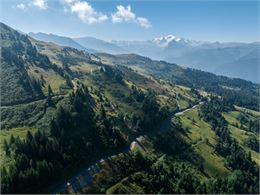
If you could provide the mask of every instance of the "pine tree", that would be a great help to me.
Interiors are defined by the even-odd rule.
[[[52,119],[50,123],[50,131],[52,136],[56,137],[56,138],[60,136],[60,132],[56,123],[54,119]]]
[[[29,131],[27,131],[26,140],[28,141],[32,141],[33,140],[33,136],[31,132]]]
[[[52,98],[53,92],[50,85],[48,85],[48,90],[47,101],[46,99],[47,103],[48,106],[54,105],[53,104]]]
[[[4,141],[4,151],[5,151],[7,156],[10,156],[10,150],[9,145],[6,140],[5,138]]]

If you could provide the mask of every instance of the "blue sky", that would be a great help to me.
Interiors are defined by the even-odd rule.
[[[44,32],[73,37],[92,36],[106,40],[145,40],[169,34],[189,39],[208,41],[213,41],[228,42],[232,41],[241,42],[250,42],[259,41],[259,1],[246,0],[244,1],[222,1],[202,0],[198,1],[194,0],[186,1],[188,0],[170,0],[166,1],[154,0],[151,1],[147,0],[138,1],[116,0],[1,0],[1,21],[14,28],[26,32]]]

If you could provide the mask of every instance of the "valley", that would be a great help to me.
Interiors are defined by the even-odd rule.
[[[151,40],[135,41],[106,41],[92,37],[70,38],[51,34],[39,33],[29,33],[30,36],[41,41],[51,42],[63,46],[69,46],[80,50],[84,50],[93,53],[97,53],[124,54],[128,54],[130,53],[150,57],[148,58],[159,60],[164,60],[172,63],[176,63],[182,66],[209,72],[219,75],[221,75],[248,80],[259,84],[258,72],[259,73],[259,42],[246,43],[226,42],[215,42],[192,40],[181,38],[170,34],[165,36],[155,38]]]
[[[164,120],[160,126],[157,131],[148,134],[148,136],[146,135],[137,137],[134,141],[131,142],[130,146],[123,150],[115,154],[115,153],[109,156],[103,157],[90,166],[82,170],[77,174],[71,178],[67,180],[64,184],[59,187],[52,193],[60,193],[65,192],[69,189],[71,193],[75,193],[81,191],[84,187],[85,189],[88,185],[90,186],[92,182],[94,176],[101,171],[102,164],[103,164],[111,159],[119,157],[134,150],[140,150],[141,152],[145,152],[144,147],[143,145],[142,147],[141,140],[142,140],[146,139],[155,134],[155,133],[168,131],[171,127],[171,122],[175,116],[180,116],[184,114],[186,112],[196,108],[199,105],[203,103],[201,101],[200,104],[197,104],[189,108],[184,109],[181,111],[176,113],[172,113],[169,117]]]
[[[40,41],[23,34],[0,22],[1,30],[1,105],[1,193],[127,193],[147,193],[151,194],[158,193],[259,193],[259,118],[259,85],[245,80],[231,78],[180,66],[178,64],[155,60],[135,54],[117,54],[97,53],[73,46],[74,42],[62,46],[49,42]]]

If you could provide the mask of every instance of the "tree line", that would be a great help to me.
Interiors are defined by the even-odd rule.
[[[87,163],[91,158],[95,158],[93,152],[107,150],[109,145],[110,148],[116,148],[122,146],[125,142],[118,130],[113,127],[106,118],[104,114],[97,117],[92,109],[90,98],[87,88],[82,87],[70,95],[68,104],[63,107],[58,107],[56,116],[51,122],[49,131],[38,131],[34,134],[28,132],[25,139],[11,136],[10,141],[4,141],[4,147],[6,155],[10,155],[13,160],[9,168],[2,167],[1,174],[1,187],[2,193],[33,193],[38,192],[50,184],[54,183],[63,176],[63,171],[68,168],[77,166],[76,163]]]
[[[227,104],[226,100],[218,97],[211,97],[211,101],[206,103],[202,105],[199,114],[199,116],[209,123],[214,131],[219,138],[217,145],[215,147],[215,151],[221,155],[225,158],[227,167],[232,170],[232,174],[227,178],[218,178],[211,183],[211,192],[214,193],[259,193],[259,174],[259,168],[255,162],[251,158],[251,154],[245,152],[235,139],[231,137],[228,127],[228,123],[225,119],[220,112],[232,110],[232,104]],[[235,177],[236,178],[240,177],[236,181]]]

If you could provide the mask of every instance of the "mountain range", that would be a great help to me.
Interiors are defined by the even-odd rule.
[[[259,61],[260,45],[258,42],[254,43],[230,43],[208,42],[189,40],[178,38],[172,35],[158,38],[148,41],[134,42],[130,41],[113,41],[113,43],[128,51],[153,58],[159,60],[164,60],[188,67],[202,70],[225,76],[241,78],[259,83]]]
[[[29,33],[29,36],[42,41],[52,42],[62,46],[69,46],[78,49],[87,51],[91,53],[101,52],[115,54],[122,54],[133,53],[149,57],[153,59],[162,60],[179,64],[183,66],[211,72],[216,74],[245,79],[258,83],[259,83],[259,61],[260,45],[258,42],[252,43],[228,43],[212,42],[188,40],[171,35],[164,36],[145,41],[119,41],[113,40],[109,42],[91,37],[71,38],[51,34],[37,33]]]
[[[28,33],[28,35],[38,40],[54,43],[61,46],[70,47],[80,50],[84,50],[90,52],[96,52],[95,50],[91,49],[88,48],[81,45],[75,41],[71,38],[62,36],[60,36],[53,34],[38,33],[34,33],[30,32],[32,33]]]
[[[1,69],[0,73],[1,95],[0,117],[1,194],[8,194],[102,194],[223,194],[259,194],[259,110],[259,85],[246,80],[226,77],[160,60],[156,60],[135,54],[88,53],[83,45],[78,49],[68,46],[68,43],[74,45],[72,38],[63,46],[46,41],[40,41],[19,32],[0,22],[1,54]],[[183,41],[174,37],[167,37],[148,42],[152,45],[154,41],[162,48],[174,41],[186,45]],[[194,46],[201,43],[193,42]]]

